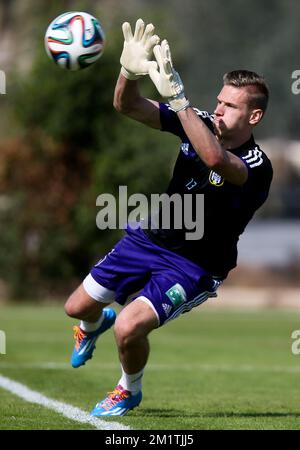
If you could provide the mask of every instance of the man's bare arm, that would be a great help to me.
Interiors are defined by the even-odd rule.
[[[213,133],[211,132],[190,106],[188,108],[177,113],[183,127],[193,147],[204,163],[230,182],[237,185],[242,185],[246,182],[248,175],[248,171],[246,166],[240,158],[229,151],[223,149]]]
[[[189,106],[189,102],[184,93],[184,87],[180,77],[173,67],[170,49],[167,41],[165,39],[161,44],[154,47],[154,54],[159,67],[151,66],[149,70],[149,75],[158,91],[163,97],[168,98],[168,102],[173,110],[176,112],[186,134],[195,150],[206,165],[214,170],[228,181],[234,184],[242,185],[246,182],[248,175],[248,170],[244,163],[235,155],[229,151],[223,149],[217,139],[197,115],[193,109]]]
[[[122,74],[120,74],[116,84],[114,95],[113,105],[116,110],[121,113],[152,128],[160,129],[161,127],[159,108],[159,103],[155,101],[144,98],[140,94],[137,80],[127,80]]]

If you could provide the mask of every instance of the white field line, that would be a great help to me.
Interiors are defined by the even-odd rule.
[[[220,372],[251,372],[296,373],[300,373],[300,366],[260,365],[254,365],[216,364],[181,364],[181,365],[169,363],[156,364],[152,363],[147,366],[147,371],[171,371],[175,370],[190,371],[192,370]],[[67,363],[45,362],[43,363],[0,363],[0,368],[7,369],[51,370],[75,370]],[[120,366],[114,363],[100,363],[102,364],[93,363],[93,370],[118,370]]]
[[[131,428],[116,422],[106,422],[95,417],[90,416],[88,413],[76,407],[50,398],[30,389],[26,386],[1,375],[0,376],[0,387],[6,390],[28,402],[40,405],[61,414],[66,417],[77,422],[83,423],[87,423],[99,430],[128,430]]]

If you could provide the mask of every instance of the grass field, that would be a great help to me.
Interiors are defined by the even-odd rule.
[[[291,353],[291,332],[300,328],[300,313],[275,310],[251,312],[239,312],[212,310],[205,306],[199,308],[151,334],[150,340],[152,348],[148,369],[145,374],[143,388],[144,399],[141,406],[124,417],[114,417],[118,422],[138,430],[269,429],[300,429],[300,355],[296,356]],[[100,337],[93,359],[84,367],[73,370],[69,365],[69,359],[73,345],[72,334],[73,321],[65,316],[61,306],[0,306],[0,329],[5,331],[7,342],[6,355],[0,355],[0,374],[54,399],[76,406],[88,412],[119,380],[119,366],[112,330]],[[92,429],[91,425],[78,423],[44,407],[27,402],[0,388],[0,429]]]

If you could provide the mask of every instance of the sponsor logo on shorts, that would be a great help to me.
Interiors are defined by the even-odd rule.
[[[220,175],[213,171],[211,171],[209,176],[209,180],[210,184],[215,185],[213,186],[218,186],[218,187],[223,185],[224,183],[224,177],[223,179]]]
[[[175,308],[179,307],[180,305],[186,301],[186,293],[183,287],[178,283],[175,284],[175,285],[171,287],[167,292],[166,290],[166,294],[173,304]]]

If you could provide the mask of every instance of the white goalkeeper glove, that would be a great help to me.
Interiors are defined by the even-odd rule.
[[[189,106],[189,102],[184,93],[184,86],[180,77],[173,67],[170,49],[167,41],[163,39],[161,45],[156,45],[153,51],[158,65],[158,69],[154,66],[150,66],[149,71],[149,75],[161,96],[168,98],[168,101],[172,109],[177,112],[181,110],[185,109]]]
[[[140,76],[148,74],[150,67],[157,67],[156,61],[151,61],[153,51],[153,47],[158,44],[160,40],[157,35],[153,35],[154,31],[154,27],[152,24],[148,24],[145,29],[145,24],[142,19],[138,19],[136,23],[134,35],[132,33],[131,25],[127,22],[123,23],[122,27],[124,38],[124,45],[120,60],[121,66],[121,72],[123,76],[130,80],[137,80]]]

